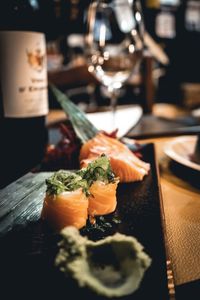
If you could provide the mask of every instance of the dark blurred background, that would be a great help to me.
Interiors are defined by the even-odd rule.
[[[145,25],[147,31],[158,45],[162,48],[169,58],[169,65],[164,65],[155,58],[153,58],[152,69],[152,79],[155,89],[153,96],[153,101],[171,103],[189,108],[197,108],[200,104],[200,19],[200,0],[141,0]],[[74,58],[81,57],[83,50],[83,36],[86,30],[84,19],[85,14],[91,1],[89,0],[40,0],[41,10],[44,20],[44,30],[47,38],[48,56],[48,66],[51,73],[70,64]],[[126,89],[121,92],[121,104],[131,101],[136,102],[141,101],[144,95],[141,91],[139,86],[126,85]],[[65,86],[64,81],[61,88],[69,90],[69,94],[75,101],[79,101],[80,97],[84,101],[92,101],[88,97],[88,89],[80,88],[81,84],[74,92],[75,84],[66,82]],[[107,104],[106,99],[106,95],[102,89],[102,87],[90,85],[89,94],[90,98],[94,96],[94,89],[97,104]],[[98,103],[99,95],[106,100]],[[52,101],[50,107],[56,105]]]

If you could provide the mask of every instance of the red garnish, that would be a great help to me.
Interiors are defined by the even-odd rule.
[[[59,142],[55,145],[48,145],[46,151],[45,157],[42,163],[42,169],[48,170],[69,169],[75,169],[79,167],[79,161],[78,156],[79,158],[80,145],[81,147],[80,141],[77,137],[70,123],[71,122],[66,122],[66,124],[63,123],[59,124],[59,129],[62,136]]]
[[[46,151],[44,159],[41,165],[41,170],[51,171],[55,171],[61,169],[75,169],[79,168],[79,155],[81,146],[81,142],[77,137],[75,132],[69,120],[64,123],[60,123],[58,127],[62,136],[56,145],[48,145]],[[137,157],[141,159],[142,157],[140,150],[139,144],[135,143],[136,150],[130,149]],[[110,133],[102,131],[106,136],[118,139],[117,138],[118,128]]]
[[[113,131],[109,133],[105,131],[102,131],[103,134],[109,137],[113,138],[117,138],[117,136],[118,128]]]

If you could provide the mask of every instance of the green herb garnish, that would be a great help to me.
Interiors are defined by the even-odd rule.
[[[88,196],[90,195],[89,188],[92,184],[94,182],[98,180],[108,183],[115,182],[117,179],[111,169],[110,162],[106,155],[102,154],[100,157],[90,163],[87,167],[80,170],[76,172],[73,172],[65,170],[60,170],[54,173],[51,177],[46,180],[47,190],[47,194],[52,195],[58,195],[66,191],[74,191],[82,187],[83,192]]]
[[[115,182],[116,178],[111,168],[110,162],[108,158],[105,154],[102,154],[100,157],[93,161],[85,168],[84,168],[77,172],[81,177],[87,181],[89,188],[92,184],[92,183],[98,180],[108,183]]]
[[[84,179],[78,174],[77,173],[64,170],[60,170],[60,171],[55,172],[51,177],[46,180],[47,190],[47,194],[52,195],[57,195],[63,193],[61,192],[70,191],[74,191],[80,188],[82,188],[84,193],[87,195],[88,193],[88,185],[86,180]]]

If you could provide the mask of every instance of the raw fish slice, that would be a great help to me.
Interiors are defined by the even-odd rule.
[[[69,192],[64,192],[58,195],[46,195],[43,205],[42,214],[42,219],[45,219],[56,231],[60,231],[63,228],[67,226],[74,226],[79,229],[85,226],[88,216],[88,200],[86,196],[83,192],[81,188],[77,190]]]
[[[144,176],[148,174],[150,168],[149,164],[141,160],[135,155],[131,151],[128,147],[116,139],[107,136],[102,133],[98,133],[93,139],[91,139],[82,146],[80,153],[80,161],[81,167],[85,167],[93,160],[103,153],[109,157],[112,169],[116,176],[120,178],[120,182],[125,182],[138,181],[142,180]]]
[[[91,186],[89,190],[91,194],[89,198],[89,204],[88,211],[90,216],[103,215],[105,215],[113,212],[116,208],[117,203],[116,198],[116,191],[118,183],[118,180],[113,183],[109,183],[107,184],[101,181],[95,181]]]

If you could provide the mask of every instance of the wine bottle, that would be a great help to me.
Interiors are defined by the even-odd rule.
[[[180,71],[181,81],[184,83],[195,83],[199,84],[200,80],[199,72],[200,66],[199,54],[200,52],[200,1],[194,0],[188,0],[183,2],[180,8],[180,12],[178,32],[178,51],[182,54],[178,56],[181,73]]]
[[[45,123],[45,117],[48,112],[47,83],[45,37],[42,31],[42,18],[37,0],[32,1],[24,0],[5,0],[0,13],[0,137],[1,141],[0,152],[0,186],[3,187],[29,170],[41,161],[47,141],[47,129]]]

